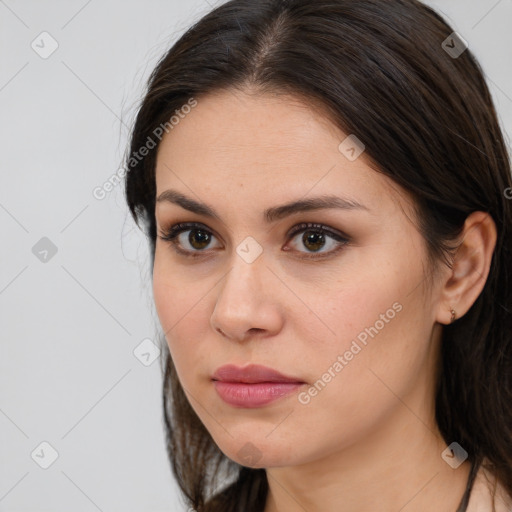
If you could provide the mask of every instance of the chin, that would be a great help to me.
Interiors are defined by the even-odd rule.
[[[235,438],[231,438],[225,443],[218,444],[219,448],[226,456],[238,464],[247,467],[255,469],[274,467],[286,466],[291,464],[290,455],[293,451],[293,447],[285,445],[281,442],[277,441],[274,443],[264,437],[260,442],[256,436],[251,441],[249,437],[245,440]]]

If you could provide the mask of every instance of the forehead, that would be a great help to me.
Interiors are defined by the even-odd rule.
[[[408,200],[399,187],[384,175],[373,170],[364,152],[355,160],[348,159],[340,149],[349,136],[329,121],[315,103],[308,104],[300,98],[291,96],[248,93],[227,89],[197,98],[197,105],[187,114],[163,138],[158,149],[156,169],[157,196],[170,187],[186,194],[213,195],[234,201],[242,195],[241,202],[248,201],[276,204],[282,199],[298,198],[310,194],[339,193],[358,201],[382,208],[393,208],[399,197]]]

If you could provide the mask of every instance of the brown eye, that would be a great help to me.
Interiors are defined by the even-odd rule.
[[[341,235],[322,225],[316,224],[302,224],[295,227],[290,234],[290,238],[296,238],[298,234],[302,234],[300,241],[296,243],[296,247],[301,245],[306,248],[305,258],[325,257],[336,253],[344,247],[349,241],[347,237]],[[327,251],[322,251],[323,247],[327,247]],[[298,251],[304,253],[299,247]],[[321,255],[316,257],[316,254]]]
[[[202,250],[207,247],[211,240],[211,236],[207,231],[199,229],[193,229],[189,230],[188,243],[193,247],[198,250]]]
[[[159,236],[164,241],[169,242],[173,245],[175,250],[180,254],[193,257],[202,256],[202,252],[206,253],[206,249],[211,245],[212,239],[215,238],[209,230],[200,225],[193,223],[186,223],[182,224],[177,224],[162,232]]]
[[[320,250],[326,243],[326,238],[324,234],[310,231],[305,231],[302,237],[302,244],[310,250],[316,252]]]

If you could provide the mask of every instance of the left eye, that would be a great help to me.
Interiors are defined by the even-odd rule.
[[[299,238],[296,236],[302,233],[301,243],[312,252],[306,253],[305,258],[318,258],[317,254],[322,256],[335,254],[345,246],[349,241],[347,237],[341,234],[336,232],[325,226],[318,224],[305,223],[295,226],[288,234],[288,239]],[[211,243],[212,237],[216,238],[207,228],[200,224],[194,223],[185,223],[183,224],[176,224],[160,234],[159,238],[172,244],[175,251],[179,254],[189,257],[198,257],[202,256],[206,249]],[[331,250],[319,252],[326,246],[331,247]],[[189,236],[182,236],[186,234],[187,232]],[[187,244],[191,249],[187,248]]]
[[[338,233],[333,231],[325,226],[317,224],[302,224],[295,227],[289,235],[291,237],[295,237],[302,232],[302,237],[300,238],[300,242],[314,253],[306,255],[309,258],[316,257],[315,254],[329,255],[337,252],[343,248],[348,242],[348,238]],[[326,245],[331,247],[331,250],[320,252]],[[330,240],[330,245],[326,242]]]

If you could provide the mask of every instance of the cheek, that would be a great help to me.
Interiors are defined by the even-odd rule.
[[[297,423],[302,427],[295,432],[297,442],[302,441],[300,432],[317,431],[320,424],[328,426],[317,448],[325,447],[326,453],[335,445],[349,445],[361,437],[378,428],[389,414],[402,406],[398,397],[406,396],[422,371],[426,359],[427,335],[421,340],[423,334],[417,322],[417,309],[410,297],[406,299],[385,288],[379,295],[375,289],[362,288],[356,293],[345,295],[339,301],[339,307],[330,309],[330,322],[337,334],[334,340],[312,347],[305,357],[309,362],[309,385],[298,398],[298,403],[295,408]],[[371,304],[365,298],[369,291],[373,292]]]
[[[383,394],[393,396],[377,376],[381,377],[392,389],[405,390],[425,362],[431,326],[424,310],[422,279],[423,271],[420,258],[416,254],[415,263],[383,260],[380,268],[370,264],[360,266],[357,273],[354,267],[343,281],[322,285],[323,292],[307,303],[314,312],[318,311],[321,323],[317,317],[312,324],[297,316],[296,321],[302,325],[302,350],[310,363],[309,382],[318,382],[318,393],[340,405],[345,405],[350,408],[377,400],[383,404]]]
[[[180,305],[182,302],[178,300],[179,290],[179,283],[161,261],[161,257],[159,257],[159,250],[156,251],[153,273],[153,293],[155,306],[157,313],[163,332],[168,333],[178,321],[180,313]]]
[[[205,329],[204,325],[206,301],[205,292],[201,293],[199,284],[192,285],[180,278],[179,272],[171,271],[159,263],[156,256],[153,274],[153,292],[156,311],[172,357],[179,375],[181,369],[195,364],[203,351],[199,350],[201,342],[205,337]]]
[[[175,332],[182,328],[183,324],[187,322],[189,315],[194,315],[195,311],[194,304],[200,300],[202,286],[200,280],[185,280],[183,271],[178,267],[170,262],[167,256],[165,247],[156,248],[153,275],[153,292],[155,305],[157,312],[163,331],[172,337],[175,337]]]
[[[342,280],[332,281],[332,278],[320,285],[322,293],[311,293],[304,289],[300,292],[295,289],[298,294],[307,297],[308,311],[301,308],[295,319],[307,333],[301,337],[306,341],[315,340],[314,346],[315,352],[321,359],[323,353],[332,355],[333,350],[341,353],[349,349],[352,341],[357,338],[362,344],[373,336],[381,338],[383,333],[402,321],[405,304],[409,299],[404,292],[401,281],[397,280],[396,273],[389,269],[385,275],[363,267],[358,269],[352,268]],[[310,351],[313,345],[311,342],[309,347]],[[317,315],[311,315],[311,310]]]

